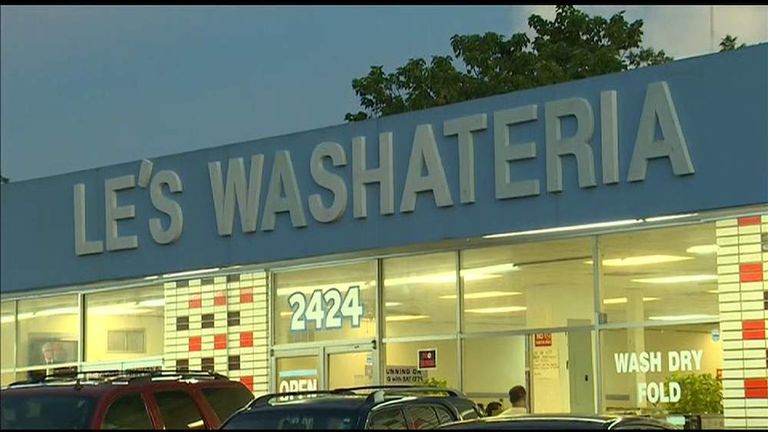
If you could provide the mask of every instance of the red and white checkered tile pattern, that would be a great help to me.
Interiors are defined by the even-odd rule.
[[[212,369],[233,379],[239,379],[257,395],[268,392],[268,306],[266,273],[261,272],[200,278],[165,283],[165,322],[164,363],[166,368],[187,368],[191,370]]]
[[[766,339],[766,329],[768,325],[768,215],[721,220],[716,223],[718,250],[717,254],[720,316],[720,325],[723,348],[723,385],[725,428],[768,429],[768,343]]]

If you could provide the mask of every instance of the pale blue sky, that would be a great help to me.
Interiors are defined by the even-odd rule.
[[[507,34],[527,30],[526,19],[533,11],[551,18],[551,6],[375,6],[267,7],[263,6],[113,7],[31,7],[5,6],[0,13],[1,78],[0,87],[1,174],[17,181],[339,124],[347,112],[359,110],[358,100],[351,87],[351,80],[366,74],[372,64],[382,64],[388,72],[411,58],[450,53],[450,36],[491,31]],[[708,8],[628,7],[627,19],[645,18],[649,43],[679,56],[707,52],[709,43]],[[765,6],[747,14],[757,16],[755,36],[744,28],[744,18],[732,32],[748,42],[768,39]],[[674,16],[686,17],[686,35],[693,34],[695,41],[683,47],[681,39],[669,33]],[[589,13],[611,14],[621,8],[613,6],[587,8]],[[729,31],[724,19],[718,33]],[[696,34],[691,20],[701,27]]]

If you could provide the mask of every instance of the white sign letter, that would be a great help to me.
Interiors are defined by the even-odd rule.
[[[324,168],[323,161],[324,158],[330,158],[333,166],[345,166],[347,162],[344,150],[340,144],[333,142],[323,142],[314,148],[311,158],[310,167],[312,177],[317,184],[331,191],[334,196],[333,204],[329,207],[323,206],[321,195],[317,194],[310,195],[308,200],[310,212],[316,221],[326,223],[333,222],[341,218],[346,209],[348,198],[346,185],[341,177],[331,173]]]
[[[545,120],[547,183],[547,191],[552,192],[559,192],[563,189],[561,156],[572,153],[576,158],[579,187],[583,188],[596,186],[593,151],[590,142],[594,132],[594,119],[591,106],[587,100],[582,98],[572,98],[545,103]],[[576,132],[573,136],[565,138],[562,136],[561,117],[574,116],[577,124]]]
[[[149,221],[150,232],[154,240],[160,244],[168,244],[178,240],[182,232],[183,226],[183,214],[180,205],[176,202],[164,196],[162,192],[162,186],[167,185],[171,193],[177,193],[183,190],[181,181],[179,177],[175,172],[168,170],[164,170],[157,173],[152,179],[150,187],[151,200],[154,207],[170,217],[170,224],[167,230],[163,229],[160,218],[151,218]]]
[[[135,217],[135,208],[133,205],[125,206],[117,206],[117,191],[135,187],[135,175],[127,175],[120,177],[105,180],[105,203],[106,225],[106,250],[111,251],[129,249],[133,249],[138,247],[137,235],[120,237],[118,231],[118,226],[117,221],[121,219],[129,219]]]
[[[373,169],[366,169],[366,141],[364,136],[352,138],[353,168],[353,216],[358,219],[367,217],[366,183],[379,183],[380,203],[380,215],[394,214],[394,196],[393,192],[394,186],[393,159],[392,132],[379,133],[379,168]]]
[[[688,149],[672,99],[668,85],[665,81],[652,83],[648,85],[627,180],[631,182],[645,180],[648,160],[655,158],[666,157],[670,160],[674,174],[680,176],[694,173],[694,168],[689,155]],[[657,118],[663,138],[657,141],[655,137]]]
[[[307,224],[296,179],[289,151],[284,150],[276,152],[271,175],[268,193],[266,198],[263,218],[261,228],[264,231],[272,231],[275,225],[276,213],[285,212],[289,212],[293,227],[305,227]],[[281,190],[286,191],[283,197]]]
[[[407,176],[400,207],[400,212],[411,212],[415,210],[417,192],[432,191],[437,207],[451,206],[453,203],[439,152],[431,124],[423,124],[416,127],[408,169]],[[426,166],[427,176],[421,176],[423,166]]]
[[[539,180],[511,181],[509,162],[515,160],[536,158],[536,142],[528,142],[514,145],[510,144],[510,136],[509,125],[537,120],[537,105],[533,104],[509,110],[494,112],[494,146],[496,198],[502,199],[539,195]]]
[[[76,255],[98,254],[103,252],[103,241],[88,241],[86,238],[86,207],[85,184],[76,184],[74,187],[74,219],[75,249]]]
[[[444,136],[458,135],[459,157],[460,200],[462,204],[471,203],[475,203],[475,172],[473,132],[487,129],[487,114],[478,114],[445,121],[443,130]]]

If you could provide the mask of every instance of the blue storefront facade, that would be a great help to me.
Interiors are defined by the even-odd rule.
[[[529,388],[531,412],[613,411],[674,415],[681,412],[712,413],[713,408],[685,406],[694,389],[686,376],[717,380],[723,389],[712,417],[726,427],[768,428],[768,367],[766,360],[768,253],[768,44],[733,51],[356,123],[1,185],[2,384],[57,367],[81,368],[149,366],[216,370],[246,383],[255,393],[373,383],[434,382],[458,388],[479,401],[502,400],[508,388],[519,383]]]

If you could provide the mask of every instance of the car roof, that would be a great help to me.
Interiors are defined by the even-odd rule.
[[[92,371],[63,375],[47,375],[40,378],[14,382],[2,390],[4,395],[17,394],[38,394],[42,392],[52,394],[63,394],[74,391],[86,395],[98,395],[121,388],[132,387],[154,386],[173,383],[208,386],[208,383],[216,383],[216,386],[225,386],[229,385],[242,386],[239,382],[230,380],[222,375],[208,372],[165,370],[159,371]]]
[[[607,414],[597,415],[599,414],[520,414],[516,415],[501,415],[490,417],[486,417],[462,421],[450,423],[450,425],[496,424],[500,425],[512,423],[551,422],[568,422],[591,423],[602,425],[606,428],[616,423],[623,423],[646,422],[663,424],[663,422],[653,418],[638,416],[630,416]]]
[[[293,407],[305,408],[311,406],[320,406],[324,407],[335,406],[342,408],[357,408],[369,404],[372,408],[410,401],[424,401],[437,402],[452,398],[460,400],[464,396],[456,390],[440,388],[417,386],[361,386],[335,389],[330,391],[307,391],[280,393],[273,393],[261,396],[250,403],[247,408],[248,411],[258,411],[271,409],[276,407],[295,408]]]

